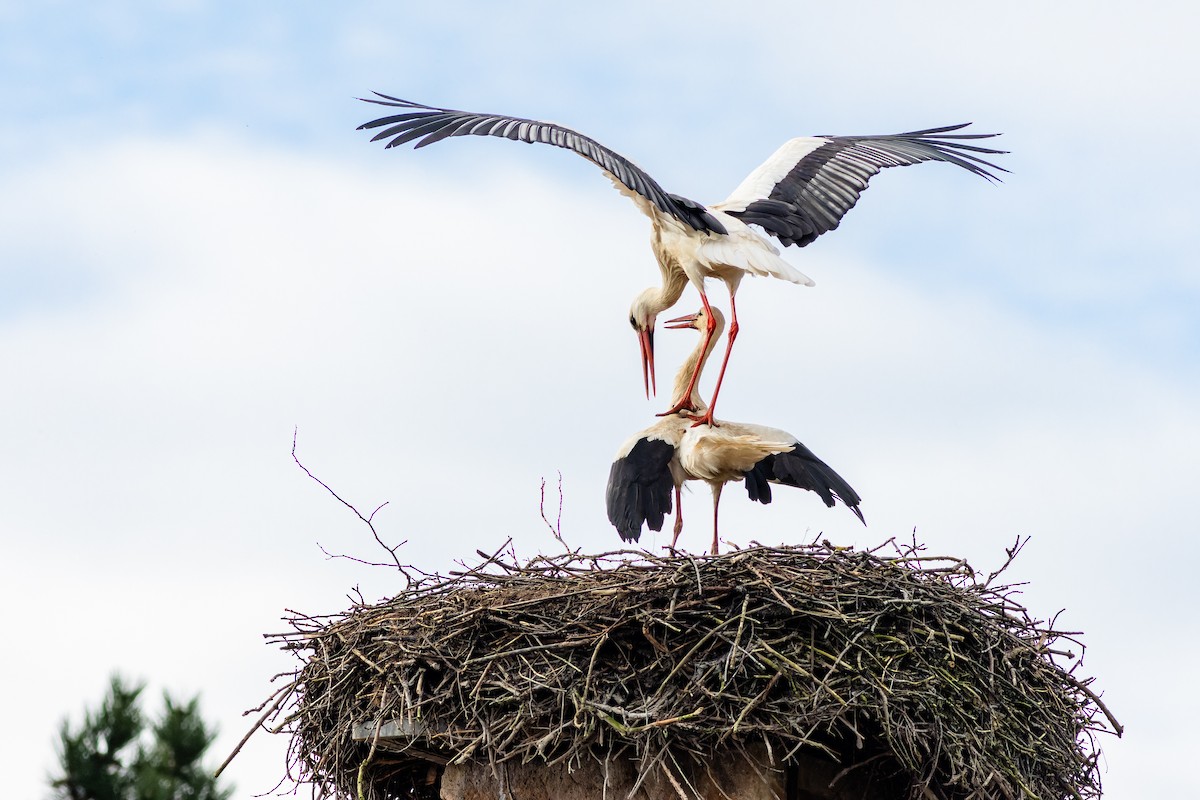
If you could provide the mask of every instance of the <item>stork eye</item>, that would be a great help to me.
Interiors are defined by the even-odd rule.
[[[637,327],[637,323],[635,317],[631,315],[629,319],[629,322],[632,328],[633,327],[636,331]]]

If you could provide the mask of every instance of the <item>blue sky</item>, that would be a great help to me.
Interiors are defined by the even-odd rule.
[[[387,153],[354,128],[377,111],[353,99],[376,90],[438,105],[541,117],[573,126],[634,159],[671,191],[715,203],[788,137],[820,133],[882,133],[973,120],[980,131],[1002,131],[1009,176],[997,186],[938,164],[883,173],[837,231],[786,257],[818,283],[811,289],[750,279],[738,294],[742,333],[722,396],[721,416],[788,428],[836,467],[863,496],[868,529],[841,510],[780,491],[771,507],[724,501],[721,530],[736,544],[828,538],[864,547],[909,534],[989,570],[1017,535],[1033,537],[1014,570],[1032,610],[1087,633],[1086,668],[1130,732],[1105,741],[1108,798],[1185,795],[1195,703],[1184,690],[1195,662],[1192,504],[1200,471],[1200,288],[1191,132],[1196,129],[1197,11],[1180,2],[1139,9],[1081,3],[837,8],[813,3],[609,3],[590,17],[571,6],[347,3],[0,5],[0,366],[10,387],[0,421],[0,536],[17,569],[2,591],[16,635],[47,660],[9,676],[26,688],[13,723],[25,731],[10,784],[16,796],[41,794],[57,720],[97,698],[113,668],[203,699],[222,727],[222,756],[286,659],[260,642],[286,609],[336,611],[355,584],[371,599],[395,590],[391,575],[323,557],[316,546],[368,555],[366,532],[290,462],[293,429],[306,465],[365,508],[390,500],[379,521],[413,562],[434,570],[512,537],[521,554],[555,549],[538,516],[538,483],[562,471],[567,538],[590,551],[617,546],[600,501],[611,453],[659,409],[641,398],[635,343],[623,319],[633,294],[657,280],[644,220],[589,164],[565,152],[482,139]],[[280,772],[282,743],[258,736],[231,768],[241,797],[270,789]],[[707,491],[686,496],[688,546],[706,543]],[[660,333],[661,383],[693,340]],[[1162,679],[1145,681],[1149,653]]]

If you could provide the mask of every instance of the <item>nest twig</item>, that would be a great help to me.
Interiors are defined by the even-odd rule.
[[[863,552],[817,544],[791,548],[757,547],[716,557],[656,557],[643,552],[539,557],[525,563],[501,554],[449,576],[424,575],[391,600],[327,617],[292,616],[293,631],[270,637],[301,658],[277,727],[291,734],[290,767],[322,797],[434,797],[440,764],[469,761],[564,763],[622,753],[647,766],[709,757],[721,748],[762,744],[782,762],[797,753],[821,753],[849,770],[859,763],[885,764],[902,777],[910,797],[983,800],[1099,797],[1097,732],[1121,729],[1078,670],[1077,639],[1029,616],[1009,586],[996,585],[997,571],[983,579],[962,560],[925,557],[915,548]],[[384,740],[378,732],[385,723],[402,723],[409,736]],[[373,724],[374,737],[356,740],[352,731]]]

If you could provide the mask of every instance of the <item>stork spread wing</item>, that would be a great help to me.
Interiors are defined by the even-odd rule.
[[[655,180],[625,157],[574,130],[552,123],[502,115],[474,113],[433,107],[377,93],[378,99],[360,98],[367,102],[406,110],[402,113],[376,119],[359,126],[358,130],[382,128],[371,140],[391,139],[385,147],[391,148],[417,140],[415,147],[419,148],[453,136],[475,135],[500,137],[531,143],[543,143],[571,150],[594,163],[630,190],[645,199],[661,212],[671,216],[694,229],[703,232],[726,233],[725,228],[702,204],[665,191]]]
[[[846,481],[802,443],[795,441],[792,451],[773,454],[761,460],[745,473],[745,485],[751,500],[766,504],[771,502],[770,482],[779,483],[815,492],[829,508],[839,500],[866,524],[860,508],[861,498]]]
[[[724,202],[713,207],[763,229],[786,245],[806,246],[822,234],[837,228],[843,216],[854,206],[871,177],[886,167],[913,165],[931,160],[954,164],[989,180],[1000,180],[990,169],[1008,172],[976,154],[998,155],[1008,152],[969,144],[963,141],[990,138],[999,134],[953,134],[971,123],[956,125],[882,136],[837,136],[803,137],[790,140],[744,180]]]

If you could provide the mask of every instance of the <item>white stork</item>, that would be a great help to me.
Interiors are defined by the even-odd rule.
[[[673,493],[676,516],[671,546],[673,550],[682,529],[681,485],[687,480],[703,480],[709,484],[713,495],[713,554],[717,554],[719,502],[725,482],[744,479],[750,500],[770,504],[772,482],[813,491],[831,508],[838,499],[866,524],[859,507],[861,498],[846,481],[789,432],[761,425],[723,421],[697,426],[683,411],[670,414],[623,443],[611,468],[606,491],[607,516],[624,541],[639,541],[643,524],[658,532],[666,515],[671,512]],[[698,408],[704,408],[689,377],[701,371],[714,346],[716,337],[706,335],[677,372],[672,400],[690,399]],[[724,319],[718,308],[703,309],[694,315],[670,321],[666,327],[723,331]],[[691,391],[691,398],[680,395]]]
[[[653,334],[657,315],[676,303],[688,282],[696,287],[706,310],[710,307],[703,282],[710,277],[724,280],[730,295],[731,322],[725,354],[708,409],[693,419],[710,424],[729,356],[739,328],[734,297],[744,274],[765,275],[809,286],[814,282],[780,258],[778,249],[750,225],[756,226],[783,245],[805,246],[826,232],[836,228],[875,174],[887,167],[941,160],[991,180],[999,178],[987,169],[1006,171],[976,155],[1005,153],[965,142],[997,135],[952,133],[971,123],[879,136],[825,136],[796,138],[787,142],[743,181],[724,202],[708,206],[664,190],[652,177],[620,154],[571,129],[543,121],[438,108],[376,93],[378,99],[361,99],[403,111],[365,123],[359,130],[381,128],[371,141],[387,139],[389,148],[415,141],[417,148],[454,136],[473,135],[501,137],[531,143],[543,143],[569,149],[599,166],[622,193],[628,195],[652,221],[652,244],[663,282],[638,294],[630,309],[630,322],[639,336],[647,397],[654,385]],[[689,401],[689,391],[665,413],[701,411]],[[712,338],[711,318],[705,337]],[[699,373],[691,375],[693,387]]]

